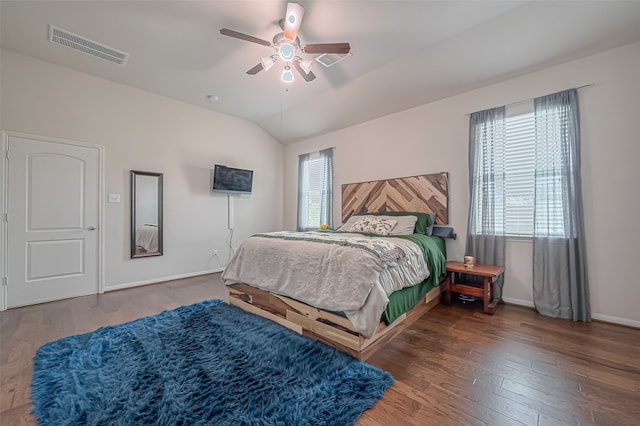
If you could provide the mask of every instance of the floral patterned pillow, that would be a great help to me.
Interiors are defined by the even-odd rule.
[[[397,225],[397,220],[391,219],[386,219],[380,218],[373,216],[363,216],[354,223],[350,229],[350,231],[355,232],[371,233],[384,236],[389,235],[390,231]]]

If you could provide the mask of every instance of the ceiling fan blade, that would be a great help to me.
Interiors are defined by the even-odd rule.
[[[295,41],[299,30],[301,25],[304,14],[304,9],[300,4],[289,2],[287,6],[284,23],[284,37],[291,41]]]
[[[308,44],[303,46],[303,51],[308,54],[320,54],[324,53],[341,54],[346,54],[350,52],[350,43],[326,43],[324,44]]]
[[[266,46],[271,46],[271,43],[265,40],[252,36],[232,30],[225,28],[220,29],[220,34],[227,36],[232,37],[251,42]]]
[[[263,66],[262,63],[258,63],[258,64],[246,72],[246,74],[253,75],[254,75],[263,70]]]
[[[293,61],[292,64],[294,68],[298,71],[305,81],[309,82],[314,80],[317,77],[312,73],[314,72],[308,71],[310,72],[306,74],[297,61]]]

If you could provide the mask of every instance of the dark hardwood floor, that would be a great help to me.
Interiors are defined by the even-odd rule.
[[[640,330],[598,322],[587,324],[542,317],[530,309],[511,305],[501,306],[493,317],[483,314],[481,303],[466,305],[455,303],[450,306],[440,305],[423,317],[370,359],[369,363],[392,373],[396,381],[377,404],[360,418],[358,425],[575,425],[640,425]],[[29,396],[33,357],[37,349],[46,342],[70,335],[91,331],[101,326],[116,324],[210,298],[229,299],[218,274],[205,276],[15,309],[0,313],[0,425],[35,425]]]

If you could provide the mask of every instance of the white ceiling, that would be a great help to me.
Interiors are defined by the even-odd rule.
[[[47,61],[254,122],[284,144],[291,143],[487,85],[505,79],[640,40],[640,1],[321,1],[298,1],[306,10],[299,37],[303,43],[350,42],[353,56],[328,69],[314,63],[315,81],[307,83],[299,77],[289,85],[279,80],[281,64],[277,63],[270,71],[251,76],[244,73],[259,62],[259,58],[272,53],[267,47],[220,35],[219,29],[225,27],[270,41],[280,29],[277,23],[284,14],[287,1],[12,1],[2,0],[0,4],[2,47]],[[48,28],[50,24],[130,54],[123,67],[48,42]],[[207,95],[219,96],[219,102],[208,102]]]

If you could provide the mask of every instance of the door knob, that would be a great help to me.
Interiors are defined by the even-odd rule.
[[[88,226],[87,229],[91,231],[96,230],[96,227],[94,226]]]

